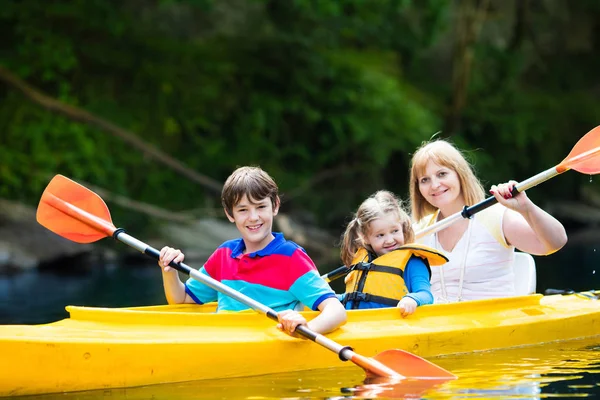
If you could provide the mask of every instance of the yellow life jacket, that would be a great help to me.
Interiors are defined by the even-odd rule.
[[[412,256],[422,258],[427,267],[431,276],[430,266],[438,266],[448,262],[446,256],[434,249],[420,244],[412,243],[378,257],[363,248],[357,251],[350,267],[352,271],[345,277],[346,293],[344,300],[344,305],[349,301],[353,302],[352,308],[358,308],[361,301],[381,303],[390,306],[396,306],[403,296],[409,293],[403,278],[404,270]]]

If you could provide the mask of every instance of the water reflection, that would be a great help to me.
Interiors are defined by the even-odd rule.
[[[244,378],[201,381],[133,388],[23,397],[22,399],[49,400],[95,400],[108,398],[133,400],[140,399],[177,399],[196,400],[219,399],[319,399],[330,400],[353,399],[390,399],[394,398],[455,399],[473,398],[500,399],[512,398],[525,399],[538,399],[550,397],[586,397],[600,394],[600,335],[595,338],[489,352],[463,354],[436,358],[435,363],[455,373],[459,379],[445,382],[427,381],[405,381],[397,383],[366,381],[364,373],[360,368],[352,367],[277,374]]]
[[[526,347],[458,356],[451,356],[436,360],[452,366],[452,371],[460,377],[457,381],[450,382],[429,398],[453,398],[459,395],[483,398],[504,398],[537,399],[547,397],[568,397],[600,394],[600,388],[596,382],[600,382],[600,363],[599,359],[600,343],[600,335],[594,338],[576,341],[560,342],[540,346]]]
[[[395,399],[418,399],[423,397],[427,393],[453,379],[423,379],[419,380],[413,379],[408,379],[391,381],[385,378],[377,379],[366,379],[364,383],[350,388],[341,388],[341,392],[347,396],[342,398],[359,398],[380,399],[384,398]]]

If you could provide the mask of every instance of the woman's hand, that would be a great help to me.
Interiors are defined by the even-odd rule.
[[[513,180],[509,181],[509,182],[492,186],[490,191],[498,201],[506,207],[515,211],[521,213],[525,212],[528,206],[529,201],[527,196],[524,191],[515,193],[515,195],[512,194],[512,190],[517,184],[517,182]]]
[[[400,310],[403,318],[407,317],[407,316],[412,314],[415,312],[418,305],[416,301],[413,298],[409,297],[403,297],[397,305],[397,306]]]
[[[163,270],[164,272],[175,271],[173,268],[169,267],[169,264],[173,261],[180,263],[184,261],[185,256],[180,250],[165,246],[161,249],[158,264]]]
[[[291,336],[298,338],[304,338],[304,337],[295,333],[296,328],[300,325],[307,326],[307,321],[302,315],[295,311],[291,310],[284,310],[278,313],[279,325],[278,323],[277,328],[283,331]]]

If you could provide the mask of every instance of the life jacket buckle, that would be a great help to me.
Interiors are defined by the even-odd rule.
[[[360,262],[354,265],[354,269],[361,271],[369,271],[371,268],[372,263],[370,262]]]
[[[370,301],[371,297],[371,295],[367,293],[359,292],[353,292],[348,295],[347,298],[348,301],[359,302],[366,302]]]

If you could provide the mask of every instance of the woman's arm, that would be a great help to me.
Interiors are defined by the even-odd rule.
[[[513,197],[510,191],[517,182],[511,181],[505,184],[494,185],[490,191],[500,203],[508,208],[503,219],[503,231],[507,242],[522,251],[536,255],[547,255],[555,252],[562,248],[568,240],[566,232],[562,224],[552,216],[543,210],[529,199],[525,192],[518,193]]]

